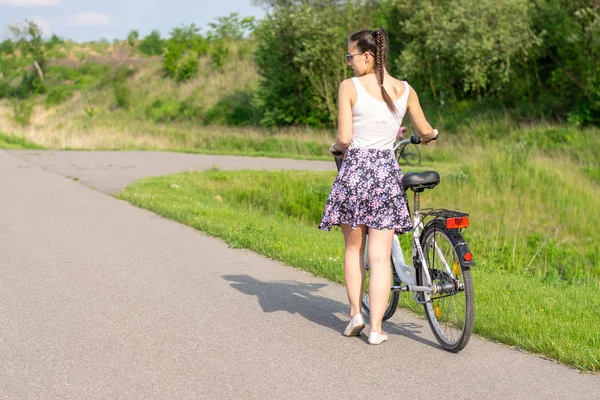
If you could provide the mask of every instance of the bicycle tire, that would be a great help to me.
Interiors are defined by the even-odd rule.
[[[407,143],[399,147],[396,153],[398,163],[402,165],[402,164],[410,165],[411,166],[420,165],[422,160],[421,154],[419,149],[417,145],[411,143]]]
[[[383,317],[383,321],[390,319],[395,313],[398,307],[400,293],[392,291],[389,297],[387,306]],[[368,315],[370,315],[369,298],[369,279],[370,269],[367,264],[365,267],[365,277],[363,287],[362,305],[364,312]],[[393,270],[393,263],[392,265],[392,280],[393,284],[397,284],[398,279],[397,279]]]
[[[475,317],[473,280],[470,269],[463,267],[456,251],[457,246],[464,241],[459,232],[451,232],[442,221],[435,221],[426,226],[421,236],[421,244],[432,282],[439,285],[447,284],[452,286],[458,279],[464,286],[464,290],[458,291],[455,286],[450,293],[432,295],[429,301],[424,304],[425,313],[430,326],[437,340],[443,348],[451,352],[458,352],[466,346],[471,336]],[[421,270],[417,275],[417,280],[420,285],[426,284]],[[445,266],[439,253],[443,255],[446,260]],[[450,257],[452,261],[452,267],[444,267],[450,263]],[[439,252],[435,250],[434,243],[438,245]]]

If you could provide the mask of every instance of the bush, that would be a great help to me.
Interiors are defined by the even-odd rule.
[[[113,91],[116,101],[116,105],[120,108],[124,109],[128,109],[131,103],[131,90],[128,85],[126,81],[115,81],[113,84]]]
[[[4,80],[0,80],[0,99],[5,98],[9,98],[14,97],[15,91],[15,90],[6,79]]]
[[[162,55],[164,51],[163,46],[163,42],[161,38],[158,30],[153,30],[150,34],[143,39],[138,49],[144,54],[150,56],[158,55]]]
[[[13,54],[15,50],[15,46],[13,42],[9,39],[6,39],[0,43],[0,52],[9,55],[9,54]]]
[[[203,118],[203,111],[201,106],[197,105],[192,97],[188,97],[180,102],[179,106],[180,120],[199,120]]]
[[[96,63],[84,63],[80,68],[75,68],[60,66],[52,66],[47,69],[46,74],[46,80],[49,85],[59,85],[64,84],[66,80],[70,82],[78,89],[85,89],[95,87],[101,85],[106,82],[109,75],[110,70],[109,66]]]
[[[196,76],[198,72],[199,68],[199,62],[198,55],[195,51],[191,51],[186,54],[180,61],[177,66],[175,77],[176,82],[182,82],[192,78]]]
[[[45,103],[48,107],[50,106],[62,104],[72,96],[74,89],[72,86],[56,86],[51,88],[48,92]]]
[[[20,98],[24,99],[36,94],[42,94],[46,92],[46,87],[44,82],[40,78],[36,70],[32,72],[24,72],[23,77],[20,84],[15,90],[15,95]]]
[[[127,79],[135,74],[135,69],[129,67],[124,65],[120,65],[115,72],[114,76],[114,80],[117,81],[122,81],[127,80]]]
[[[253,91],[244,92],[240,91],[223,98],[216,104],[207,111],[205,118],[205,123],[210,124],[216,124],[234,126],[244,126],[259,125],[260,121],[260,113],[253,101]]]
[[[135,47],[135,44],[139,37],[139,32],[136,30],[131,30],[127,37],[128,44],[132,47]]]
[[[229,44],[224,40],[215,40],[210,43],[209,48],[209,55],[212,61],[213,68],[219,71],[223,69],[230,57],[231,50]]]
[[[161,123],[165,123],[173,121],[177,119],[178,114],[179,106],[178,102],[174,99],[168,99],[167,101],[160,99],[155,99],[151,105],[147,106],[145,111],[148,118],[155,122]]]
[[[46,50],[50,50],[54,48],[55,46],[60,44],[64,44],[64,40],[57,36],[58,35],[53,34],[51,38],[45,43]]]
[[[22,126],[27,126],[30,124],[32,111],[33,109],[33,105],[27,101],[23,100],[22,101],[16,100],[12,101],[13,114],[11,119],[16,122]]]
[[[203,117],[202,108],[194,103],[193,98],[188,98],[181,101],[176,100],[178,99],[157,99],[153,101],[153,103],[146,108],[146,116],[154,122],[163,123],[186,120],[192,121],[195,120],[202,120]]]
[[[197,74],[199,63],[198,59],[199,55],[207,53],[207,40],[199,34],[199,29],[193,24],[187,27],[175,28],[171,33],[171,38],[166,41],[166,46],[167,50],[164,59],[164,66],[166,75],[174,79],[178,82],[181,82],[191,78]]]
[[[104,65],[97,63],[93,63],[89,62],[82,65],[79,69],[79,73],[82,75],[93,77],[99,80],[103,79],[109,74],[110,68],[108,65]]]

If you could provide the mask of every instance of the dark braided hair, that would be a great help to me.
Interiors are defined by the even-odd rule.
[[[388,60],[388,41],[387,34],[384,29],[379,29],[377,30],[364,30],[351,35],[349,41],[352,42],[356,42],[356,46],[359,51],[363,53],[369,53],[375,58],[375,72],[382,96],[388,108],[394,115],[399,114],[392,100],[383,85],[384,81],[384,73]]]

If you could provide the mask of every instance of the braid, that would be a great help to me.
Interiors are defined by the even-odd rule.
[[[377,77],[378,82],[380,87],[383,87],[385,62],[385,42],[384,33],[380,30],[375,31],[377,51],[375,69]]]
[[[398,115],[398,111],[383,85],[385,69],[387,62],[387,37],[386,33],[383,29],[379,29],[373,33],[375,33],[376,45],[375,73],[380,87],[382,96],[388,108],[394,115]]]

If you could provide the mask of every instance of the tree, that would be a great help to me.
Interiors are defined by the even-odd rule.
[[[523,75],[529,78],[532,93],[555,113],[565,115],[573,122],[581,124],[600,124],[600,68],[598,62],[600,58],[600,3],[594,0],[576,0],[567,2],[558,0],[535,0],[532,12],[532,29],[543,38],[542,44],[537,50],[534,57],[523,71]]]
[[[199,65],[198,58],[200,54],[206,54],[208,45],[207,41],[200,33],[200,29],[194,24],[189,25],[176,28],[171,31],[171,36],[166,42],[166,52],[164,58],[164,66],[166,75],[180,82],[191,78],[197,74]]]
[[[212,22],[208,24],[211,29],[207,35],[209,40],[216,39],[226,39],[241,40],[244,36],[246,34],[253,31],[256,27],[254,17],[246,17],[240,20],[238,13],[232,13],[228,16],[216,18],[216,22]]]
[[[136,30],[131,30],[127,37],[128,44],[132,47],[135,47],[136,42],[139,38],[139,32]]]
[[[26,20],[23,24],[17,25],[12,25],[8,27],[9,31],[14,39],[15,43],[15,47],[21,51],[21,56],[30,59],[34,67],[37,74],[37,79],[30,76],[26,76],[22,83],[22,96],[27,92],[42,92],[45,90],[43,82],[44,78],[43,69],[46,61],[43,47],[44,43],[42,37],[42,32],[39,26],[34,21]]]
[[[163,46],[163,41],[160,36],[160,32],[157,30],[153,30],[150,34],[143,39],[139,47],[140,51],[144,54],[149,56],[158,55],[162,55],[164,51]]]
[[[6,55],[10,55],[14,53],[15,47],[14,43],[9,39],[6,39],[0,43],[0,52],[6,54]]]
[[[408,43],[402,50],[400,57],[396,61],[402,75],[410,79],[416,79],[427,83],[436,97],[441,88],[447,88],[453,96],[461,97],[466,93],[474,93],[479,99],[485,93],[501,90],[510,78],[512,70],[512,62],[518,54],[527,54],[540,40],[531,30],[529,15],[530,3],[526,0],[463,0],[459,1],[443,0],[410,0],[396,2],[396,6],[407,18],[399,21],[398,25]]]
[[[64,40],[59,37],[55,34],[53,34],[50,39],[46,42],[46,49],[49,50],[55,47],[56,45],[64,43]]]
[[[339,84],[351,74],[343,56],[347,50],[347,39],[348,35],[372,23],[371,4],[366,2],[342,2],[335,0],[289,0],[269,2],[273,8],[254,33],[258,42],[255,59],[262,77],[257,94],[257,102],[263,116],[262,125],[272,126],[301,124],[315,126],[335,126],[337,121],[337,95]]]

